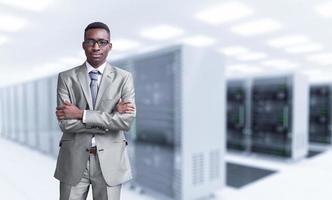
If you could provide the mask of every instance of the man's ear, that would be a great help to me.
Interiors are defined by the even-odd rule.
[[[112,43],[109,43],[109,51],[113,50],[112,49]]]

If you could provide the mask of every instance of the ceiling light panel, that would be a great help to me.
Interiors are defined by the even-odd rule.
[[[0,31],[11,32],[17,32],[19,31],[27,25],[27,20],[26,20],[22,18],[11,15],[5,14],[0,14],[0,22],[1,26],[0,27]]]
[[[219,48],[218,51],[219,52],[226,55],[231,56],[237,55],[241,54],[246,53],[249,51],[247,48],[240,46],[226,46],[228,47]]]
[[[202,35],[195,35],[197,36],[193,36],[185,38],[182,40],[184,43],[192,46],[203,47],[209,46],[214,44],[216,41],[215,39],[208,36]]]
[[[22,9],[32,11],[41,11],[46,9],[54,0],[23,0],[25,1],[19,0],[0,0],[0,4],[4,4],[10,6]]]
[[[145,29],[146,30],[141,31],[141,36],[149,39],[156,40],[164,40],[174,38],[179,36],[183,34],[185,32],[181,29],[173,26],[167,25],[162,25],[154,27],[153,27]]]
[[[330,1],[326,2],[325,2],[315,7],[316,12],[321,16],[323,17],[330,18],[332,17],[332,2]]]
[[[297,68],[299,65],[299,64],[292,62],[289,61],[284,59],[270,59],[272,60],[268,60],[261,62],[262,65],[274,67],[276,69],[282,69],[284,70]]]
[[[308,37],[304,35],[287,35],[285,36],[274,38],[268,41],[267,44],[272,47],[278,48],[282,48],[287,47],[294,45],[306,43],[310,41]]]
[[[293,54],[300,53],[304,53],[315,52],[320,51],[324,49],[323,45],[319,44],[311,43],[313,44],[307,44],[299,45],[292,47],[286,48],[285,50],[289,53],[295,53]]]
[[[251,61],[263,59],[267,57],[268,56],[264,53],[258,52],[247,52],[249,53],[245,53],[240,55],[236,57],[238,60],[245,61]]]
[[[199,20],[212,25],[218,25],[224,23],[229,22],[243,18],[247,17],[253,14],[253,11],[249,7],[242,3],[238,2],[225,2],[227,3],[223,3],[216,5],[212,6],[202,11],[197,13],[195,17]]]
[[[226,68],[226,72],[228,72],[230,74],[236,73],[236,74],[240,73],[241,74],[254,74],[263,72],[263,69],[260,67],[256,67],[248,65],[242,64],[236,64],[234,65],[228,65]]]
[[[281,29],[281,24],[273,19],[265,18],[266,19],[261,19],[245,23],[233,26],[232,28],[231,26],[231,31],[234,33],[245,36],[249,36],[267,33],[276,31]]]

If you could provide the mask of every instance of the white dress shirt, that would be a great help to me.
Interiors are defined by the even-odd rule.
[[[97,82],[98,88],[99,89],[100,84],[103,73],[106,66],[106,62],[102,64],[102,65],[97,68],[91,67],[93,66],[86,61],[87,72],[86,76],[87,75],[88,84],[90,87],[91,79],[89,75],[90,72],[96,70],[100,72],[100,74],[98,74],[98,78]],[[91,143],[91,147],[92,147],[96,146],[95,137],[92,137]],[[82,122],[85,123],[85,113],[86,113],[84,109],[83,113]]]

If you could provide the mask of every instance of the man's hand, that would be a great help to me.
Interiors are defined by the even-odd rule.
[[[79,108],[67,101],[65,101],[63,105],[57,107],[56,110],[56,115],[58,120],[69,119],[82,119],[83,115],[83,111],[79,109]]]
[[[116,106],[116,111],[120,113],[131,113],[135,111],[135,109],[132,103],[130,102],[123,102],[120,98],[120,100]]]

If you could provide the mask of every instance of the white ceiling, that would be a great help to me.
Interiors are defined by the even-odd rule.
[[[119,56],[123,56],[151,48],[181,41],[215,49],[229,54],[223,56],[227,67],[227,73],[230,77],[234,74],[248,74],[286,70],[298,70],[309,75],[311,82],[332,80],[332,10],[326,0],[240,0],[236,1],[216,0],[175,0],[159,1],[151,0],[129,1],[101,0],[97,1],[79,0],[68,1],[60,0],[24,0],[25,4],[15,2],[20,0],[0,0],[0,85],[8,84],[16,81],[57,72],[83,62],[84,57],[81,45],[84,27],[92,21],[103,21],[111,27],[113,49],[109,59]],[[260,25],[255,29],[251,28],[248,31],[263,30],[270,27],[272,31],[254,35],[242,34],[237,34],[241,25],[259,20],[272,23]],[[201,20],[214,11],[209,9],[227,5],[238,5],[241,10],[232,12],[223,11],[218,13],[208,22]],[[273,39],[292,35],[299,36],[292,39],[289,44],[282,48],[269,45]],[[150,33],[149,29],[159,27],[156,33]],[[7,24],[14,17],[20,21]],[[320,14],[319,9],[324,15]]]

